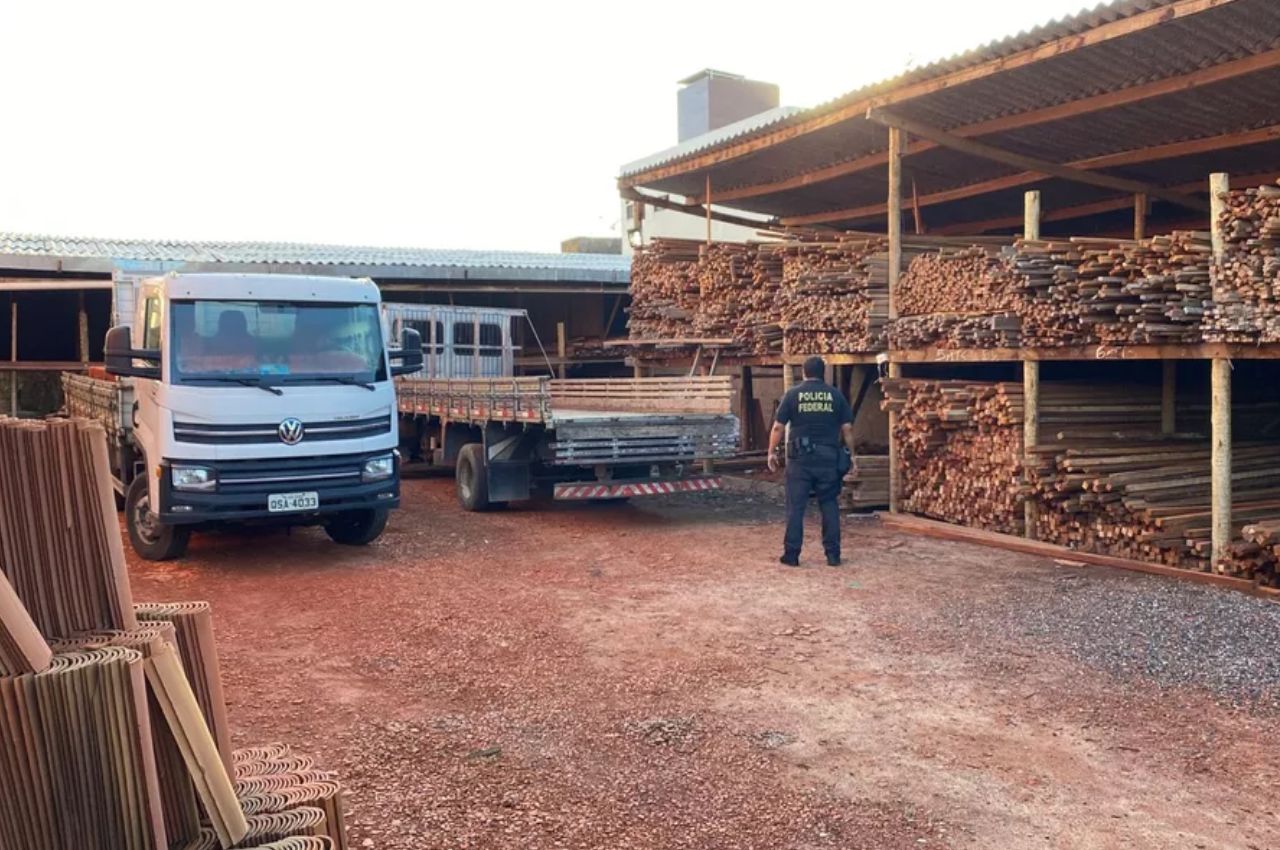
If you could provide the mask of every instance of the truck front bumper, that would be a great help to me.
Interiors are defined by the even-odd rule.
[[[304,524],[321,521],[323,517],[348,511],[399,507],[399,457],[396,453],[391,477],[375,481],[363,482],[361,474],[365,461],[387,455],[387,450],[357,454],[283,459],[265,459],[222,461],[195,461],[167,460],[161,462],[159,518],[166,524],[193,524],[226,521],[267,520],[284,524]],[[210,491],[194,491],[173,489],[170,466],[189,463],[209,468],[217,473],[217,487]],[[268,499],[272,494],[315,493],[318,498],[318,508],[299,511],[269,511]]]

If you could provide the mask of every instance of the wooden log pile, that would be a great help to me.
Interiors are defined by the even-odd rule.
[[[1196,570],[1208,570],[1211,549],[1210,442],[1197,435],[1169,438],[1154,434],[1129,433],[1112,440],[1063,439],[1034,449],[1029,474],[1040,511],[1036,531],[1040,539],[1084,550]],[[1277,447],[1274,443],[1248,443],[1235,446],[1232,465],[1233,523],[1237,535],[1244,525],[1280,514],[1280,471],[1275,466]],[[1249,572],[1245,564],[1223,563],[1218,568],[1237,575]]]
[[[699,285],[698,306],[694,319],[694,328],[698,336],[709,338],[729,338],[734,340],[734,353],[764,355],[782,353],[783,336],[780,320],[779,292],[782,284],[783,260],[776,247],[768,243],[750,242],[746,243],[711,243],[701,247],[697,273]]]
[[[630,291],[633,299],[629,308],[629,331],[631,339],[666,339],[695,337],[695,315],[698,308],[699,283],[698,272],[701,243],[693,240],[655,239],[649,244],[635,251],[632,262]]]
[[[882,380],[885,410],[898,413],[892,436],[899,448],[903,510],[954,523],[1017,535],[1023,528],[1023,510],[1020,495],[1022,448],[1022,404],[1020,384],[902,379]]]
[[[783,249],[782,300],[781,317],[785,330],[787,352],[792,355],[802,355],[881,351],[885,345],[885,328],[888,320],[887,239],[855,233],[830,241],[794,240]]]
[[[1177,231],[1143,240],[1115,240],[1074,238],[1066,242],[1017,242],[1015,266],[1024,275],[1027,302],[1025,329],[1029,344],[1037,346],[1073,345],[1192,344],[1202,341],[1204,316],[1213,307],[1210,274],[1212,251],[1208,232]]]
[[[1009,252],[994,245],[946,246],[920,254],[911,259],[900,280],[897,298],[898,317],[889,329],[889,346],[895,349],[934,347],[945,349],[1011,347],[1019,345],[1021,337],[1022,280],[1013,267]]]
[[[1267,185],[1261,187],[1229,192],[1221,222],[1226,242],[1223,257],[1213,265],[1214,310],[1207,323],[1209,341],[1236,343],[1280,342],[1280,187]]]
[[[1280,586],[1280,507],[1276,508],[1272,516],[1260,521],[1243,525],[1241,539],[1233,543],[1226,558],[1216,565],[1218,572],[1239,576],[1255,580],[1264,585],[1273,587]]]
[[[316,838],[315,848],[344,847],[339,790],[331,775],[307,773],[267,796],[236,788],[240,764],[230,749],[217,657],[206,603],[132,604],[101,426],[81,421],[34,422],[0,418],[0,595],[0,789],[0,847],[27,850],[152,850],[247,847],[304,836]]]

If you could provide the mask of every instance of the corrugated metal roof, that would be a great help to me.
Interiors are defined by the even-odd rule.
[[[864,107],[884,101],[893,114],[1017,153],[1062,164],[1119,154],[1155,152],[1149,183],[1168,186],[1186,182],[1178,155],[1160,154],[1159,147],[1198,139],[1209,142],[1198,162],[1258,175],[1274,169],[1274,149],[1255,141],[1232,145],[1231,135],[1280,124],[1280,3],[1275,0],[1229,0],[1198,4],[1188,13],[1175,15],[1174,5],[1188,0],[1124,0],[1007,38],[858,90],[769,126],[754,137],[719,142],[624,178],[623,185],[678,195],[699,197],[708,175],[728,208],[845,226],[877,226],[884,214],[862,212],[885,203],[886,128],[865,118]],[[992,160],[929,144],[912,144],[903,170],[912,190],[925,199],[923,219],[930,228],[983,220],[988,205],[980,201],[983,181],[1012,176],[1019,170]],[[1047,51],[1033,62],[994,65],[990,72],[952,80],[946,76],[1064,39],[1069,49]],[[1146,24],[1091,43],[1082,39],[1093,29],[1153,11]],[[1092,187],[1083,201],[1113,197],[1114,190]],[[928,201],[929,194],[951,192],[952,201]],[[947,84],[910,88],[936,78]],[[1046,178],[1033,181],[1038,188],[1054,182]]]
[[[332,267],[368,269],[371,276],[398,277],[426,277],[433,269],[452,277],[462,273],[474,278],[499,273],[504,280],[524,276],[531,280],[564,279],[623,283],[629,279],[630,257],[619,255],[435,249],[293,243],[115,239],[10,233],[0,233],[0,268],[5,257],[46,259],[54,261],[98,260],[111,263],[130,262],[203,266],[245,266]]]
[[[729,124],[705,134],[688,139],[680,144],[622,166],[621,173],[624,177],[675,161],[727,142],[740,140],[756,133],[779,126],[792,117],[810,111],[799,107],[781,106]]]
[[[645,158],[623,165],[620,176],[626,177],[685,158],[731,141],[738,141],[754,133],[811,118],[853,102],[890,91],[900,86],[942,76],[969,67],[1031,49],[1044,43],[1084,32],[1090,29],[1161,6],[1169,5],[1177,0],[1115,0],[1100,3],[1094,8],[1084,8],[1075,15],[1053,20],[1029,30],[991,41],[888,78],[865,85],[810,108],[779,107],[694,138]]]

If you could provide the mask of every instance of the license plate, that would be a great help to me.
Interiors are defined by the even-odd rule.
[[[318,492],[296,492],[292,493],[272,494],[268,496],[268,512],[291,512],[313,510],[319,507]]]

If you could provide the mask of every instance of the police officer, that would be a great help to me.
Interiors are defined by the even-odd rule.
[[[839,566],[841,562],[840,522],[838,500],[843,478],[850,467],[854,442],[851,407],[843,394],[823,380],[826,364],[821,357],[811,357],[803,363],[804,381],[787,392],[779,405],[770,435],[768,463],[770,471],[777,471],[780,446],[790,424],[785,485],[787,516],[783,553],[779,560],[785,566],[798,567],[803,537],[803,518],[810,496],[817,498],[822,518],[822,539],[828,565]]]

